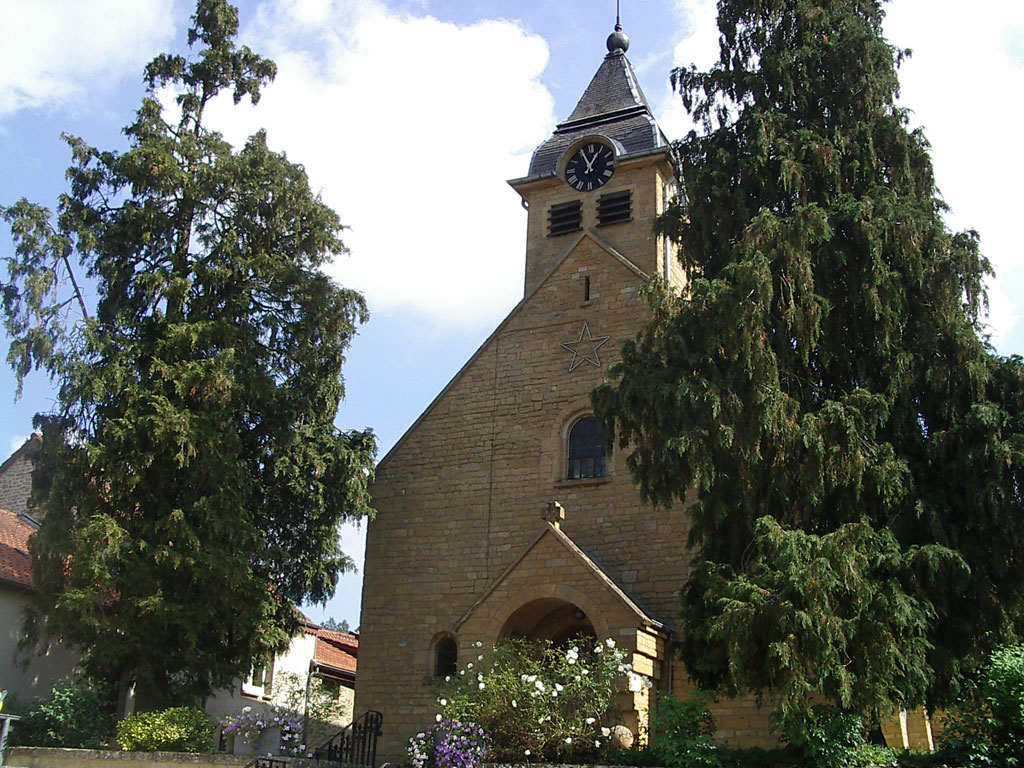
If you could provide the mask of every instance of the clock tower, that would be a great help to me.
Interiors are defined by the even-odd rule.
[[[585,232],[624,256],[650,277],[658,275],[677,283],[683,279],[665,240],[653,236],[652,223],[675,191],[675,173],[670,159],[668,142],[657,124],[626,54],[630,41],[618,23],[607,41],[608,53],[570,116],[558,125],[553,135],[534,151],[527,176],[510,181],[529,210],[526,263],[525,294],[532,292],[559,259]]]

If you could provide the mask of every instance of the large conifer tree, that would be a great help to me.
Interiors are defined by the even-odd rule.
[[[678,70],[672,75],[684,102],[704,127],[676,144],[685,197],[660,222],[676,242],[690,282],[681,296],[656,285],[651,291],[652,321],[625,349],[613,383],[596,390],[593,403],[608,428],[630,452],[628,465],[645,498],[657,504],[683,503],[692,488],[697,499],[689,508],[694,563],[683,593],[683,658],[697,682],[727,692],[775,692],[784,725],[803,717],[818,690],[842,708],[860,711],[876,721],[897,706],[944,700],[957,692],[962,666],[991,644],[1017,635],[1024,592],[1024,439],[1024,370],[1019,359],[997,358],[984,340],[984,282],[988,269],[974,232],[952,234],[945,225],[925,137],[907,129],[907,113],[897,105],[897,67],[904,54],[882,39],[882,3],[877,0],[719,0],[720,60],[711,71]]]
[[[327,600],[350,560],[338,547],[338,524],[369,513],[366,488],[376,447],[371,431],[342,433],[332,424],[344,391],[341,375],[344,352],[367,310],[360,294],[336,286],[319,268],[343,249],[338,217],[311,192],[304,170],[268,148],[261,132],[237,152],[203,122],[206,106],[223,90],[255,102],[275,71],[273,63],[236,44],[237,10],[222,0],[199,0],[187,42],[203,46],[195,58],[161,54],[145,70],[150,93],[125,131],[130,147],[124,152],[102,152],[71,136],[70,191],[60,199],[57,215],[24,200],[0,211],[11,226],[17,250],[2,288],[6,328],[13,341],[8,358],[21,379],[37,366],[46,369],[59,389],[56,410],[40,418],[46,483],[35,488],[45,517],[32,545],[35,599],[28,627],[32,637],[54,636],[81,649],[91,673],[136,685],[147,704],[195,700],[245,674],[255,658],[284,645],[297,625],[296,602]],[[156,92],[167,85],[177,94],[178,111],[161,109]],[[89,274],[99,298],[90,306],[81,273]]]

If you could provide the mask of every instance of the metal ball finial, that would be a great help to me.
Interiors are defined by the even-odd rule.
[[[623,32],[620,17],[620,1],[616,0],[616,22],[613,33],[607,38],[607,46],[609,53],[624,52],[628,51],[629,45],[629,37]]]
[[[620,52],[625,53],[629,47],[629,37],[623,32],[620,24],[616,24],[614,32],[607,38],[607,46],[609,53],[613,53]]]

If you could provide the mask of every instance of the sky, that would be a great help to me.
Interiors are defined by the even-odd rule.
[[[306,167],[313,187],[341,215],[350,254],[337,258],[328,271],[339,283],[364,292],[372,314],[349,350],[345,371],[347,395],[336,421],[342,429],[373,427],[382,458],[523,295],[526,214],[506,180],[526,175],[531,152],[569,115],[605,55],[605,40],[615,24],[615,0],[245,0],[240,3],[240,40],[278,64],[278,76],[256,108],[220,102],[210,111],[211,124],[237,146],[263,126],[270,145]],[[997,276],[988,282],[990,340],[1000,355],[1024,354],[1024,266],[1018,233],[1024,160],[1020,139],[1024,102],[1024,4],[1016,0],[893,0],[886,5],[885,35],[893,45],[914,51],[901,68],[901,103],[927,135],[951,230],[976,229]],[[146,62],[162,51],[182,52],[193,5],[186,0],[0,0],[0,206],[23,198],[55,208],[70,155],[60,136],[64,131],[104,150],[125,148],[121,128],[130,121],[144,92],[141,74]],[[666,136],[679,139],[692,125],[668,81],[673,65],[710,67],[719,52],[712,0],[621,0],[622,25],[632,40],[628,55]],[[33,414],[52,408],[50,382],[40,372],[28,378],[23,397],[16,401],[14,374],[0,367],[0,460],[31,434]],[[361,577],[356,573],[344,576],[331,603],[304,608],[315,621],[330,617],[358,626]],[[343,547],[361,566],[364,530],[344,529]],[[0,223],[0,262],[14,254],[11,239]]]

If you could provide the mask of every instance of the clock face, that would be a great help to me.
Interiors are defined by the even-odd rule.
[[[565,168],[565,178],[568,184],[578,191],[590,191],[600,188],[611,178],[614,170],[614,151],[607,145],[596,141],[587,143],[578,149],[569,160]]]

